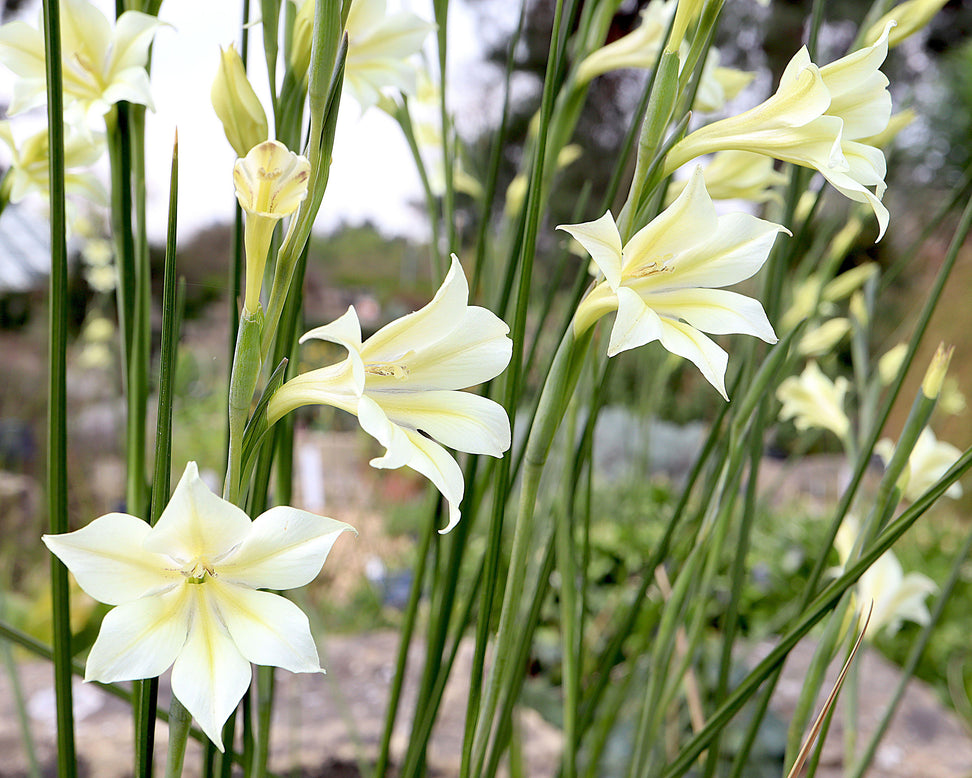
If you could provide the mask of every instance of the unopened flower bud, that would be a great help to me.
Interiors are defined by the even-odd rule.
[[[883,386],[888,386],[897,376],[908,350],[908,344],[902,342],[893,347],[878,359],[878,371],[879,379]]]
[[[954,348],[953,346],[946,347],[944,343],[940,343],[924,377],[921,388],[922,393],[929,399],[938,399]]]
[[[264,109],[247,78],[242,59],[231,44],[228,49],[221,50],[220,65],[211,90],[212,105],[223,126],[227,139],[234,150],[241,158],[250,150],[268,138],[268,123]]]

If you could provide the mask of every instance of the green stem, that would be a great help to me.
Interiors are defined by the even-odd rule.
[[[68,532],[67,458],[66,437],[66,361],[68,304],[64,164],[64,136],[61,45],[59,3],[44,0],[43,7],[48,113],[48,142],[50,166],[51,269],[49,292],[49,334],[47,468],[47,487],[49,528],[52,535]],[[65,778],[76,775],[77,770],[72,705],[71,671],[72,661],[69,595],[67,568],[52,554],[51,562],[58,775]]]
[[[190,731],[191,721],[191,715],[178,700],[173,696],[171,701],[169,715],[169,737],[168,750],[165,773],[165,778],[181,778],[182,774],[186,747]]]
[[[390,753],[390,745],[404,681],[409,648],[414,630],[430,546],[434,535],[438,516],[438,511],[431,511],[419,545],[417,560],[411,589],[403,621],[395,672],[390,691],[384,728],[379,748],[379,753],[374,772],[375,778],[382,778],[387,772]]]
[[[509,676],[515,673],[516,667],[510,664],[510,647],[522,631],[518,618],[527,568],[528,557],[533,545],[534,516],[541,478],[548,453],[566,405],[576,383],[592,334],[590,330],[575,341],[572,330],[568,329],[561,342],[542,391],[535,424],[531,430],[526,452],[513,545],[498,629],[494,663],[490,672],[486,695],[480,709],[474,737],[472,765],[465,766],[474,775],[481,775],[497,703],[504,683],[508,690],[514,681]]]

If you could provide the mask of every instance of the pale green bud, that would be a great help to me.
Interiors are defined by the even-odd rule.
[[[940,393],[954,349],[953,345],[946,347],[944,343],[940,343],[924,377],[921,388],[922,393],[929,399],[937,399]]]
[[[822,293],[822,298],[827,301],[834,302],[844,299],[863,286],[878,270],[877,264],[873,262],[868,262],[845,272],[836,277],[826,285]],[[838,238],[835,237],[835,244]]]
[[[238,156],[244,157],[250,149],[267,140],[269,132],[266,114],[246,75],[242,60],[231,43],[228,49],[221,50],[220,66],[211,89],[212,105],[223,126],[227,139]]]
[[[893,347],[878,359],[878,374],[882,385],[887,386],[896,378],[908,350],[908,345],[902,342]]]
[[[851,315],[859,325],[866,326],[871,318],[863,295],[860,291],[855,291],[850,299],[849,308]]]

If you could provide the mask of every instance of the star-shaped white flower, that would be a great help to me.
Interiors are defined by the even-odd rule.
[[[99,119],[114,103],[124,100],[153,108],[147,65],[149,48],[157,28],[162,24],[156,17],[136,11],[126,11],[118,17],[114,30],[104,15],[93,5],[85,0],[60,0],[63,83],[66,102],[75,100],[82,114]],[[42,17],[37,29],[18,21],[0,26],[0,61],[18,76],[9,113],[13,114],[46,103],[45,53]]]
[[[200,479],[195,462],[190,462],[155,527],[129,514],[111,513],[72,533],[42,537],[47,546],[73,573],[81,588],[96,600],[116,607],[107,614],[86,662],[85,680],[109,682],[155,677],[172,665],[172,691],[208,736],[222,751],[221,728],[251,683],[251,663],[278,666],[294,672],[322,672],[306,615],[287,598],[260,589],[289,589],[305,585],[317,576],[335,539],[350,525],[289,507],[273,507],[252,522],[242,510],[213,494]]]
[[[744,113],[709,124],[693,132],[674,146],[667,157],[665,170],[669,173],[698,156],[726,149],[747,150],[818,170],[832,186],[850,199],[870,205],[879,221],[879,240],[888,225],[889,213],[881,202],[885,187],[886,162],[882,152],[863,141],[884,132],[892,111],[887,78],[879,69],[887,55],[888,36],[894,22],[889,22],[876,42],[820,68],[813,64],[805,46],[793,57],[785,70],[776,93],[766,101]]]
[[[582,332],[605,314],[617,309],[608,347],[608,356],[658,340],[670,352],[692,361],[712,385],[728,400],[724,384],[728,355],[704,334],[748,333],[773,344],[777,338],[759,301],[719,288],[745,280],[755,274],[765,261],[778,233],[788,231],[783,227],[742,212],[717,216],[699,166],[676,201],[623,245],[611,211],[594,222],[557,227],[569,233],[588,251],[605,278],[580,303],[574,320],[575,332]]]
[[[283,385],[273,396],[266,411],[271,424],[295,408],[310,404],[325,404],[356,414],[363,429],[388,449],[383,456],[370,461],[373,467],[393,469],[407,465],[430,479],[449,504],[449,523],[441,532],[447,532],[459,521],[464,482],[460,466],[442,445],[464,452],[500,457],[511,445],[510,423],[504,407],[487,398],[461,390],[493,379],[505,369],[511,357],[512,345],[506,324],[487,309],[468,305],[468,285],[458,258],[453,254],[451,268],[432,301],[423,308],[394,321],[363,342],[360,324],[353,306],[338,320],[305,333],[300,342],[313,338],[335,342],[348,349],[348,358],[340,363],[301,374]]]

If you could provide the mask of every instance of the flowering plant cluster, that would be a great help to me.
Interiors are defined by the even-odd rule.
[[[220,495],[204,484],[193,455],[171,495],[173,394],[180,326],[177,275],[178,142],[174,145],[160,343],[153,350],[152,274],[146,229],[145,110],[154,110],[149,66],[163,0],[131,0],[112,23],[88,0],[53,0],[36,28],[18,20],[0,26],[0,60],[15,76],[11,115],[47,105],[48,131],[26,137],[13,120],[0,122],[11,163],[0,184],[0,209],[35,192],[49,200],[51,220],[50,526],[42,538],[51,555],[60,774],[77,774],[71,700],[72,642],[68,570],[89,597],[110,606],[86,655],[85,681],[132,682],[136,774],[153,774],[158,676],[171,671],[167,777],[180,775],[193,719],[207,742],[206,775],[229,774],[235,759],[249,777],[267,775],[274,704],[272,667],[299,673],[323,673],[311,617],[283,593],[312,583],[348,524],[292,506],[294,425],[324,406],[349,414],[380,449],[370,464],[379,470],[409,467],[431,482],[439,499],[418,534],[418,559],[373,774],[418,777],[428,772],[429,742],[461,640],[473,639],[460,778],[496,775],[508,757],[514,774],[513,723],[540,614],[558,613],[563,778],[607,773],[606,744],[617,735],[628,776],[715,774],[725,757],[744,775],[755,735],[727,750],[722,731],[762,686],[768,697],[786,654],[815,624],[824,623],[814,666],[792,719],[783,767],[795,776],[806,759],[810,711],[824,682],[822,670],[849,639],[855,614],[871,611],[871,635],[936,627],[926,599],[952,588],[904,568],[890,548],[939,497],[959,498],[970,454],[936,438],[929,424],[942,399],[951,350],[939,348],[896,442],[880,438],[972,218],[968,211],[918,328],[878,360],[870,357],[882,270],[855,250],[891,231],[885,147],[913,114],[893,116],[889,78],[881,71],[891,48],[922,30],[943,2],[911,0],[868,20],[845,54],[822,66],[815,63],[819,13],[768,99],[750,99],[757,80],[712,46],[723,5],[719,0],[650,0],[632,31],[608,42],[618,3],[555,4],[540,107],[517,154],[504,149],[516,78],[507,70],[505,110],[485,166],[464,146],[451,107],[449,0],[435,0],[431,19],[383,0],[265,0],[236,41],[213,49],[212,108],[237,159],[218,187],[235,186],[237,239],[228,251],[233,350],[226,388],[225,465]],[[429,274],[439,285],[423,305],[374,329],[354,304],[330,323],[303,321],[304,271],[318,260],[311,234],[319,212],[328,208],[330,163],[343,149],[337,116],[350,97],[359,109],[398,124],[417,168],[429,216]],[[645,507],[643,520],[664,528],[616,583],[619,595],[598,600],[597,523],[614,510],[599,491],[597,420],[622,359],[639,371],[640,402],[656,412],[673,370],[703,388],[708,434],[672,512]],[[737,685],[733,670],[756,516],[764,443],[793,434],[842,451],[841,498],[800,596],[783,610],[778,647]],[[109,240],[82,219],[73,220],[100,309],[85,326],[81,363],[110,365],[112,345],[120,355],[125,406],[125,506],[70,531],[66,488],[66,192],[111,210]],[[599,78],[623,70],[649,71],[641,105],[614,160],[611,190],[596,207],[580,196],[568,224],[550,216],[562,175],[585,158],[577,128]],[[391,753],[410,645],[424,629],[425,667],[404,753]],[[312,340],[335,344],[340,359],[302,370],[301,347]],[[817,207],[832,189],[861,206],[837,225]],[[261,31],[268,88],[252,83],[248,52]],[[570,245],[560,267],[574,276],[573,294],[547,274],[551,251]],[[885,466],[876,488],[860,486],[873,453]],[[109,190],[90,169],[107,147],[111,172]],[[845,724],[847,769],[858,754],[854,727]],[[155,350],[159,357],[157,413],[149,412]],[[697,665],[717,641],[718,672]],[[520,158],[503,197],[500,168]],[[157,418],[154,449],[145,424]],[[834,548],[841,566],[825,575]],[[857,679],[846,686],[853,713]]]

